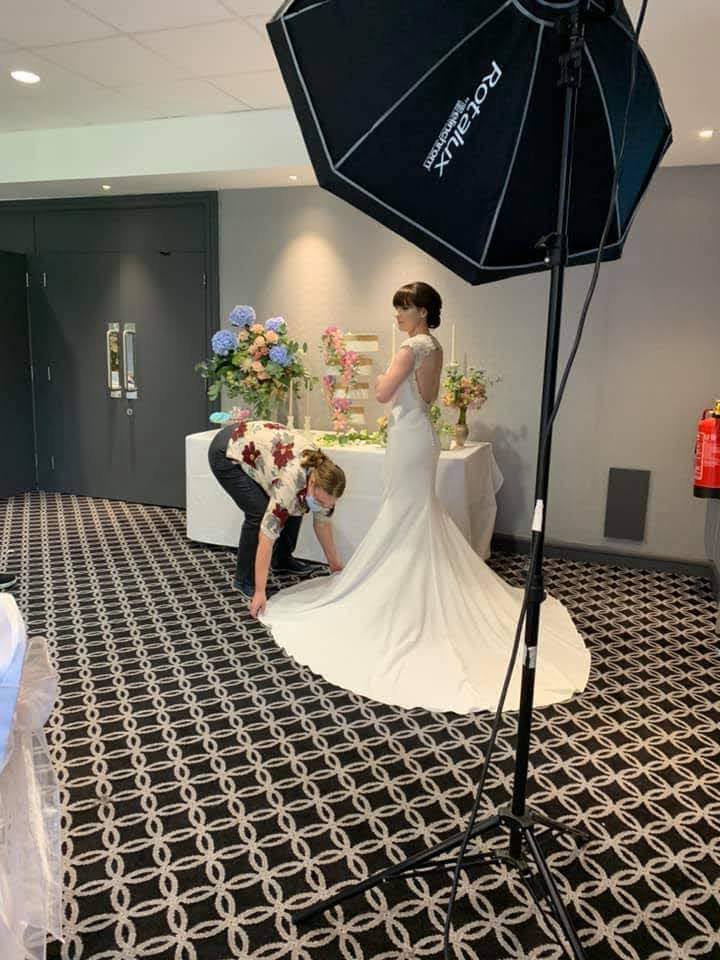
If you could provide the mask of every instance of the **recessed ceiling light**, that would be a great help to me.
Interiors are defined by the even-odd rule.
[[[109,191],[112,189],[111,185],[107,184],[103,184],[101,188],[104,191]]]
[[[290,175],[288,179],[294,182],[298,180],[298,177],[295,175]]]
[[[715,132],[714,129],[706,129],[699,131],[699,137],[702,139],[711,139],[714,135]]]
[[[36,83],[40,81],[40,76],[30,71],[18,70],[13,70],[10,74],[13,79],[21,83],[32,84]]]

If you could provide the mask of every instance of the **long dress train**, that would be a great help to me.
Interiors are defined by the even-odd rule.
[[[384,500],[376,520],[341,573],[301,583],[272,596],[261,619],[269,626],[277,643],[297,660],[336,685],[387,704],[461,713],[495,708],[506,671],[523,593],[509,586],[474,552],[438,500],[434,489],[439,446],[413,372],[402,384],[393,401],[385,462]],[[565,700],[586,686],[591,658],[565,606],[550,597],[542,605],[534,703],[541,706]],[[520,654],[509,688],[505,709],[518,709],[521,671]],[[421,335],[404,341],[415,353],[415,370],[427,354],[429,337]]]

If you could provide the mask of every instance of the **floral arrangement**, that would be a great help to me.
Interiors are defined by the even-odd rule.
[[[344,432],[324,434],[319,441],[321,446],[339,446],[362,445],[385,446],[387,441],[388,417],[382,416],[376,422],[378,427],[377,431],[359,430],[346,430]]]
[[[378,428],[377,433],[379,435],[382,445],[387,445],[387,438],[389,421],[387,416],[384,415],[377,419],[376,423]]]
[[[230,313],[228,318],[231,329],[220,329],[211,338],[212,358],[199,363],[195,369],[209,383],[208,397],[215,400],[224,388],[230,397],[240,396],[258,418],[269,418],[273,407],[279,403],[298,380],[311,381],[301,355],[307,351],[307,346],[290,339],[285,320],[281,317],[273,317],[261,324],[257,320],[255,311],[251,306],[237,305]]]
[[[442,402],[444,406],[457,408],[459,411],[458,424],[466,424],[467,409],[478,409],[486,402],[488,387],[499,381],[500,378],[488,378],[486,371],[478,368],[470,367],[462,371],[457,364],[451,364],[448,368],[442,384],[443,390]]]
[[[379,433],[366,430],[345,430],[344,432],[338,433],[329,433],[322,435],[319,439],[320,446],[333,446],[338,447],[363,445],[372,446],[383,446]]]
[[[340,433],[347,432],[349,424],[347,413],[351,405],[348,394],[357,381],[359,360],[359,353],[345,349],[342,331],[336,326],[328,326],[321,335],[322,353],[325,366],[336,369],[338,373],[326,373],[322,379],[323,393],[330,409],[334,430]],[[337,387],[342,387],[345,396],[336,396]]]
[[[448,449],[454,433],[454,428],[443,419],[441,407],[436,403],[431,405],[429,413],[430,419],[437,435],[442,449]]]

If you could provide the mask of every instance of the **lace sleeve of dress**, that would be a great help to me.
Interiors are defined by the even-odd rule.
[[[414,371],[416,371],[423,362],[436,348],[435,341],[428,335],[420,334],[406,340],[401,346],[409,348],[413,352],[414,358]]]

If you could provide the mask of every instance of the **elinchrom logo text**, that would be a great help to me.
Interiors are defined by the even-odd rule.
[[[464,138],[474,120],[478,117],[482,105],[488,95],[490,89],[495,87],[502,75],[502,70],[493,59],[491,72],[484,77],[476,89],[473,96],[457,101],[448,119],[435,142],[423,165],[428,172],[435,170],[441,178],[446,168],[451,162],[455,153],[465,145]]]

